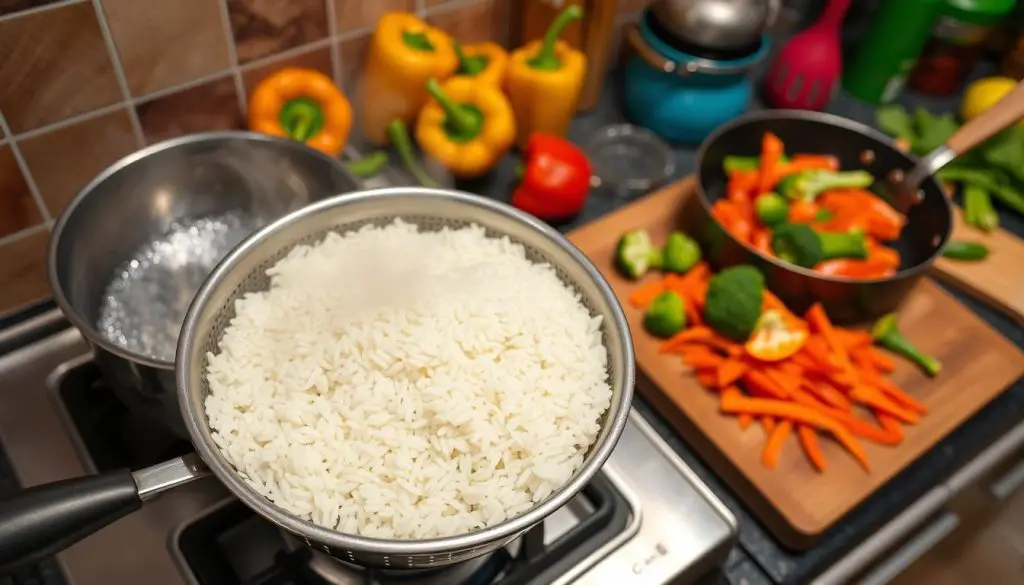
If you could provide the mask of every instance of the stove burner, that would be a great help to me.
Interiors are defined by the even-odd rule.
[[[169,431],[132,412],[120,402],[103,379],[100,371],[96,364],[90,361],[69,369],[60,380],[58,392],[68,415],[97,471],[103,471],[127,468],[134,470],[156,464],[193,451],[192,445]]]
[[[182,528],[176,540],[182,559],[198,585],[538,585],[550,583],[624,531],[631,515],[630,505],[606,477],[600,473],[576,498],[510,546],[489,556],[452,567],[413,572],[369,570],[344,564],[300,545],[282,535],[281,531],[237,501],[229,500]]]

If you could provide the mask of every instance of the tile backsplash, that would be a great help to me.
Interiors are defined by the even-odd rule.
[[[312,67],[330,75],[352,97],[371,33],[379,17],[388,10],[411,10],[465,42],[491,40],[507,45],[515,40],[515,0],[0,0],[0,159],[0,316],[50,295],[45,268],[45,251],[52,223],[82,187],[107,166],[142,146],[187,133],[244,127],[247,96],[264,77],[285,65]],[[646,2],[642,0],[619,0],[620,26],[630,21]]]

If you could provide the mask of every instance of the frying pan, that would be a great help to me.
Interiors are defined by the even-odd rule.
[[[821,274],[763,254],[751,246],[734,238],[711,214],[711,205],[725,195],[726,176],[722,165],[727,155],[755,156],[759,154],[762,138],[767,131],[778,135],[789,153],[829,154],[838,158],[841,169],[864,169],[883,181],[895,168],[906,173],[923,160],[897,149],[891,139],[866,125],[827,113],[791,110],[765,110],[745,115],[717,129],[699,148],[697,164],[698,196],[684,219],[688,231],[699,239],[710,263],[717,268],[741,264],[754,264],[764,273],[767,286],[791,308],[801,312],[818,300],[833,320],[845,323],[866,321],[895,310],[940,254],[949,239],[952,224],[951,205],[936,179],[928,174],[920,184],[921,199],[907,211],[908,222],[898,241],[888,244],[900,252],[902,264],[892,277],[866,280]],[[950,160],[950,155],[938,167]]]

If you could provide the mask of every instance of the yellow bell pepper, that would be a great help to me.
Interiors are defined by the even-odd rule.
[[[396,118],[410,125],[429,97],[424,86],[429,79],[446,79],[459,65],[450,38],[441,30],[428,25],[411,13],[401,12],[390,12],[382,16],[372,37],[360,86],[360,129],[367,139],[378,145],[388,144],[388,125]]]
[[[423,151],[446,167],[457,177],[470,178],[485,174],[508,152],[515,138],[515,122],[510,104],[500,88],[478,82],[470,78],[457,77],[449,80],[442,86],[435,80],[428,81],[425,88],[432,97],[420,114],[415,129],[415,137]]]
[[[571,21],[582,18],[583,12],[579,5],[572,5],[563,10],[551,24],[543,40],[530,43],[512,53],[507,76],[507,90],[515,115],[518,129],[517,142],[522,147],[532,134],[539,132],[561,136],[565,135],[576,112],[586,72],[586,56],[557,37]]]
[[[338,155],[346,146],[352,124],[352,109],[347,98],[334,84],[330,78],[316,70],[296,68],[284,68],[264,79],[252,94],[248,106],[248,128],[253,131],[292,139],[334,156]]]
[[[470,77],[484,83],[488,83],[499,87],[503,87],[508,63],[508,56],[505,50],[497,43],[487,42],[464,46],[455,41],[453,45],[456,54],[459,60],[459,64],[454,75],[461,77]]]

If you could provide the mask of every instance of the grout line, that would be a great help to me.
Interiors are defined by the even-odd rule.
[[[144,103],[176,93],[194,88],[210,82],[218,80],[232,74],[232,69],[225,69],[217,72],[187,81],[180,84],[161,89],[130,100],[133,105]]]
[[[353,39],[371,35],[374,31],[374,27],[366,27],[364,28],[356,29],[344,32],[337,35],[336,39],[339,43],[348,41]]]
[[[484,1],[482,0],[451,0],[447,2],[429,9],[424,6],[423,13],[424,18],[446,14],[467,6]]]
[[[418,17],[423,18],[425,17],[427,8],[427,0],[416,0],[416,9],[415,11]]]
[[[20,240],[49,229],[52,227],[52,221],[46,221],[5,236],[0,237],[0,246],[2,246]]]
[[[12,153],[21,172],[32,197],[44,221],[48,222],[52,220],[52,216],[48,210],[37,185],[23,156],[15,140],[10,140],[9,144]],[[0,113],[0,127],[5,135],[10,136],[11,131],[4,117]]]
[[[131,110],[131,103],[122,101],[111,105],[106,106],[80,114],[74,115],[40,127],[26,131],[16,136],[19,141],[28,139],[83,122],[126,108]]]
[[[328,20],[328,39],[330,42],[330,56],[332,69],[331,73],[335,86],[344,92],[342,85],[342,73],[343,69],[341,59],[340,43],[336,42],[337,30],[337,12],[334,0],[324,0],[325,4],[326,16]]]
[[[3,15],[0,15],[0,22],[34,14],[45,12],[67,6],[88,1],[86,0],[64,0],[56,2],[34,7]]]
[[[230,19],[230,12],[227,5],[227,0],[217,0],[220,14],[221,21],[227,44],[229,61],[231,65],[230,70],[233,76],[239,110],[244,120],[247,115],[247,102],[245,89],[241,74],[237,52],[237,48]]]
[[[124,70],[119,51],[116,46],[103,8],[99,0],[92,0],[97,19],[113,68],[115,76],[124,100],[132,105],[132,96]],[[140,121],[134,107],[128,107],[128,113],[132,129],[138,148],[142,148],[146,144]]]
[[[332,43],[332,39],[328,37],[297,47],[291,48],[276,54],[258,59],[239,66],[240,71],[248,71],[286,59],[328,46]]]

